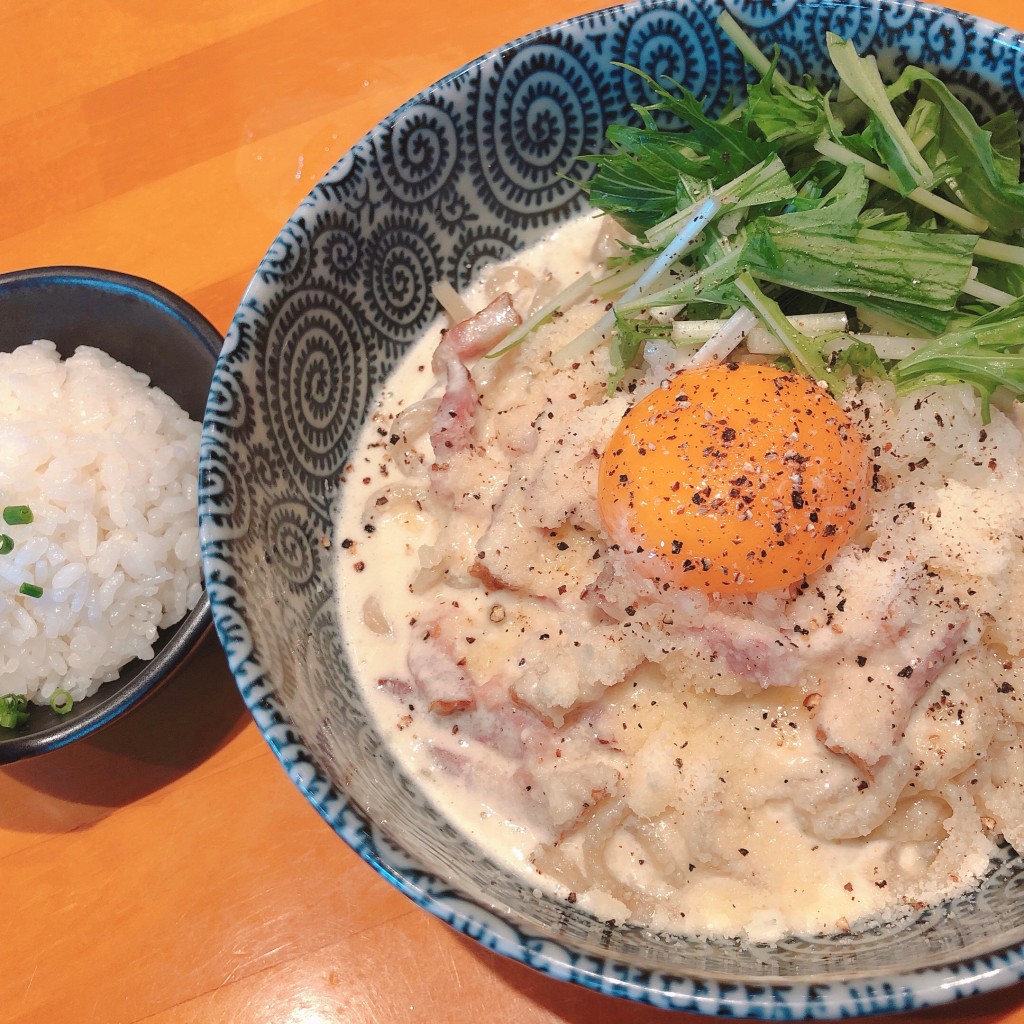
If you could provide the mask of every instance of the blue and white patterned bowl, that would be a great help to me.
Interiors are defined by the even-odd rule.
[[[565,981],[651,1005],[730,1016],[823,1018],[920,1008],[1007,985],[1024,977],[1024,865],[1008,850],[996,857],[982,891],[951,906],[929,909],[901,925],[860,934],[759,946],[690,940],[597,921],[571,906],[539,894],[485,859],[420,797],[416,783],[396,765],[370,717],[347,662],[330,545],[335,486],[377,386],[438,312],[429,285],[440,278],[464,287],[486,263],[504,258],[585,208],[574,180],[589,172],[578,156],[601,148],[607,124],[628,117],[631,103],[648,100],[640,80],[612,66],[614,60],[672,77],[719,108],[744,84],[742,61],[714,25],[722,4],[706,0],[645,0],[562,23],[524,38],[463,68],[415,97],[362,139],[325,175],[283,229],[260,266],[232,325],[215,377],[206,413],[200,476],[203,557],[214,620],[242,696],[289,775],[335,831],[373,867],[418,904],[487,947]],[[725,5],[766,49],[778,43],[787,73],[822,73],[824,33],[830,28],[877,55],[888,71],[909,60],[942,73],[982,116],[1024,106],[1024,37],[1006,28],[905,0],[725,0]]]

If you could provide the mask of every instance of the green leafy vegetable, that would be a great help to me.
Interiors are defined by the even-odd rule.
[[[934,183],[932,171],[917,148],[912,137],[895,112],[873,56],[859,56],[851,43],[830,32],[825,35],[828,54],[842,81],[870,112],[865,134],[899,183],[904,195],[916,187],[931,187]]]
[[[869,343],[853,338],[850,344],[838,351],[832,361],[832,369],[838,372],[848,368],[858,376],[885,379],[889,377],[889,373],[883,361],[879,356],[875,348]]]
[[[796,198],[797,194],[786,168],[779,157],[775,156],[750,168],[710,193],[725,209],[736,212],[763,206],[780,206]],[[672,237],[693,214],[698,206],[698,201],[694,200],[686,208],[662,221],[647,232],[646,236],[655,254],[666,240]]]
[[[765,326],[782,344],[795,365],[804,373],[828,382],[833,388],[838,384],[825,366],[821,353],[809,338],[793,326],[777,304],[762,293],[748,272],[743,272],[736,278],[736,286]]]
[[[780,154],[792,153],[811,145],[826,132],[829,121],[829,113],[823,94],[809,82],[805,87],[792,86],[777,74],[775,61],[761,81],[748,89],[747,119]]]
[[[911,355],[896,363],[889,373],[899,392],[906,393],[920,387],[963,382],[970,383],[982,398],[984,420],[988,421],[990,400],[997,388],[1004,387],[1018,398],[1024,398],[1024,298],[1019,298],[1012,303],[974,320],[969,326],[943,334]]]
[[[639,123],[608,129],[609,153],[591,158],[597,169],[587,187],[592,205],[613,217],[635,236],[616,271],[603,283],[614,307],[598,325],[568,347],[575,356],[606,339],[610,343],[612,388],[623,379],[646,342],[671,343],[670,320],[725,319],[744,308],[752,312],[792,363],[838,392],[846,375],[889,376],[901,391],[939,383],[968,382],[980,393],[986,415],[993,395],[1001,389],[1024,398],[1024,272],[1024,190],[1017,122],[1008,112],[981,126],[948,87],[925,69],[908,66],[891,85],[884,83],[875,57],[859,55],[851,43],[830,32],[824,41],[841,88],[825,91],[813,82],[791,83],[778,70],[778,55],[765,55],[727,13],[718,22],[759,76],[747,89],[746,101],[713,118],[696,97],[671,80],[659,82],[633,68],[655,96],[653,104],[635,107]],[[899,334],[916,352],[899,361],[881,359],[872,345],[852,334],[809,337],[793,326],[792,314],[837,311],[877,332]],[[709,198],[718,205],[699,234],[676,252],[675,237]],[[617,301],[610,290],[619,281],[623,290]],[[822,346],[839,342],[829,359]]]
[[[743,255],[749,271],[759,279],[881,313],[930,335],[943,331],[952,318],[959,295],[970,274],[976,236],[943,234],[924,238],[920,232],[889,231],[808,221],[801,213],[790,217],[762,218],[750,225]]]
[[[695,198],[686,190],[683,176],[710,183],[713,188],[730,182],[737,174],[770,160],[772,153],[766,143],[751,138],[742,128],[706,116],[698,99],[674,82],[674,93],[635,68],[627,68],[648,84],[661,101],[639,110],[644,127],[614,125],[606,132],[611,152],[593,159],[599,168],[587,186],[592,204],[615,217],[634,233],[642,232],[678,212],[682,205],[688,205]],[[670,112],[690,126],[690,131],[682,134],[658,129],[653,115],[660,111]]]
[[[937,159],[957,162],[960,170],[947,184],[949,191],[968,209],[987,221],[992,233],[1002,238],[1020,232],[1024,225],[1024,186],[1020,182],[1021,165],[1018,126],[1011,111],[1000,115],[985,127],[979,126],[965,105],[936,77],[922,68],[912,66],[905,69],[890,91],[899,95],[916,85],[923,95],[930,96],[941,111],[932,148]]]

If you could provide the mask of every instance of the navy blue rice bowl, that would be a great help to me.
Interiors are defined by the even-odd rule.
[[[7,352],[39,338],[51,340],[65,359],[81,344],[101,349],[115,359],[143,373],[196,420],[201,420],[222,339],[214,327],[188,303],[160,285],[128,274],[85,267],[59,266],[29,269],[0,275],[0,351]],[[0,729],[0,763],[8,763],[53,750],[92,733],[129,711],[166,682],[204,635],[210,624],[209,601],[205,592],[196,607],[175,626],[161,631],[152,660],[129,662],[116,680],[104,683],[96,694],[78,702],[63,716],[46,707],[32,707],[29,723],[17,729]]]

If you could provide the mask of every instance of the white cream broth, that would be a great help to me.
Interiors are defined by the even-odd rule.
[[[443,337],[439,323],[398,367],[381,396],[348,468],[337,524],[339,591],[350,654],[382,731],[399,759],[448,818],[497,860],[603,920],[632,921],[665,930],[771,940],[787,934],[854,930],[969,888],[985,869],[996,836],[1020,842],[1024,803],[1019,609],[1024,587],[1021,431],[1015,418],[996,411],[986,427],[968,389],[949,388],[899,401],[882,385],[851,389],[845,404],[874,454],[871,511],[861,535],[802,589],[729,600],[683,591],[653,595],[603,536],[595,499],[597,458],[632,396],[657,385],[663,367],[608,397],[606,349],[567,362],[556,354],[605,312],[605,301],[589,299],[532,333],[515,351],[499,359],[432,360]],[[520,316],[597,265],[606,248],[601,223],[586,217],[482,280],[464,298],[474,312],[506,288]]]

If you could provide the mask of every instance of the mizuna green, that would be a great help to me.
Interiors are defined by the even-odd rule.
[[[632,365],[645,341],[672,337],[671,322],[729,318],[746,307],[774,337],[790,362],[841,391],[843,370],[889,376],[901,392],[938,384],[967,382],[981,395],[985,409],[1000,388],[1015,398],[1024,395],[1024,231],[1024,199],[1016,118],[1007,111],[981,126],[948,87],[925,69],[908,66],[893,83],[885,84],[873,57],[857,55],[852,44],[830,33],[825,41],[839,87],[823,91],[811,79],[791,84],[727,13],[718,22],[761,78],[747,88],[746,100],[711,118],[698,99],[673,81],[658,82],[633,68],[657,97],[653,104],[635,107],[640,124],[609,127],[609,152],[587,158],[597,166],[586,187],[591,204],[636,236],[600,287],[613,293],[618,279],[632,284],[663,258],[656,279],[616,300],[602,327],[569,348],[590,349],[605,339],[611,344],[612,389]],[[787,316],[845,310],[857,331],[835,330],[813,337],[800,333]],[[879,333],[907,338],[910,354],[895,360],[864,353]],[[688,244],[669,262],[661,256],[687,230]],[[681,125],[677,130],[661,127],[666,114]],[[698,233],[691,222],[699,209],[705,220]]]

